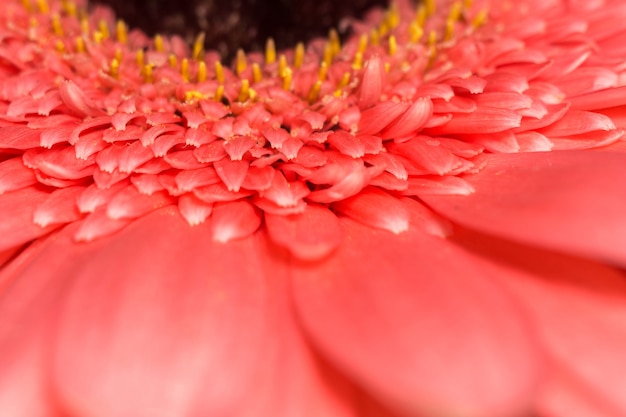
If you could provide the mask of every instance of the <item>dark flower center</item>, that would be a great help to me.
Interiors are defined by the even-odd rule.
[[[274,38],[278,49],[290,47],[301,41],[305,42],[315,37],[325,36],[330,28],[337,27],[345,17],[359,17],[369,9],[376,6],[387,6],[387,0],[246,0],[221,1],[213,0],[189,0],[182,2],[167,0],[96,0],[93,4],[106,4],[114,9],[118,17],[126,21],[130,27],[141,29],[150,35],[159,34],[178,34],[191,41],[201,32],[205,33],[207,47],[218,50],[226,60],[230,60],[239,48],[246,50],[262,50],[268,37]]]

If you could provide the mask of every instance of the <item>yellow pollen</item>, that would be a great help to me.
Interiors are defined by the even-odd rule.
[[[486,22],[488,18],[488,10],[486,9],[482,9],[472,21],[471,23],[472,27],[477,28],[483,26]]]
[[[371,44],[375,46],[378,46],[380,41],[380,34],[376,29],[372,29],[370,33],[369,39]]]
[[[394,56],[397,50],[397,43],[396,39],[394,35],[390,35],[388,39],[389,47],[389,55]]]
[[[102,35],[103,39],[108,39],[110,36],[110,34],[108,26],[106,22],[107,21],[101,20],[98,23],[98,29],[99,31]]]
[[[341,45],[338,33],[335,29],[331,29],[329,32],[329,41],[331,48],[332,56],[333,58],[338,55],[341,49]]]
[[[386,73],[390,73],[389,72],[391,68],[391,66],[389,62],[385,62],[384,65],[384,69]]]
[[[192,56],[194,60],[201,60],[204,53],[205,32],[201,32],[196,38],[194,42]]]
[[[109,73],[113,78],[117,79],[119,76],[119,71],[120,61],[115,58],[113,58],[110,64],[110,68]]]
[[[184,82],[189,82],[190,77],[189,60],[186,58],[184,58],[181,63],[181,68],[180,70],[181,76]]]
[[[118,20],[116,23],[116,37],[119,43],[126,44],[128,39],[128,30],[126,25],[123,20]]]
[[[77,5],[72,1],[66,2],[68,1],[64,1],[62,9],[68,15],[72,17],[76,17],[77,15]]]
[[[261,69],[258,63],[253,63],[252,68],[253,79],[254,83],[257,83],[261,81],[262,79],[262,74]]]
[[[309,92],[307,96],[308,103],[312,103],[318,100],[320,93],[322,84],[322,80],[319,80],[314,83]]]
[[[55,48],[59,53],[63,53],[67,50],[65,50],[65,45],[61,40],[57,40],[55,44]]]
[[[282,53],[279,57],[278,66],[278,75],[281,76],[283,76],[282,75],[288,66],[286,56],[283,54]]]
[[[247,101],[250,97],[250,89],[249,80],[245,79],[244,78],[241,82],[241,86],[238,97],[237,96],[237,101],[242,102]]]
[[[205,82],[207,79],[207,69],[206,64],[204,61],[200,61],[198,65],[197,74],[197,82],[200,83]]]
[[[154,36],[154,47],[157,52],[164,52],[164,41],[161,35],[159,34],[158,34]]]
[[[45,14],[49,13],[49,11],[50,11],[48,2],[45,0],[37,0],[37,5],[40,13]]]
[[[82,37],[79,36],[75,38],[75,44],[76,52],[79,53],[84,53],[86,49],[84,41]]]
[[[304,60],[305,50],[304,43],[300,42],[296,45],[294,53],[294,60],[293,64],[296,69],[300,68],[302,65]]]
[[[222,100],[224,91],[224,85],[219,85],[216,90],[213,99],[218,102]]]
[[[436,11],[436,1],[434,0],[425,0],[424,3],[426,10],[426,17],[429,17],[433,15]]]
[[[282,81],[283,79],[282,88],[285,90],[290,90],[291,88],[293,73],[290,67],[285,68],[285,69],[281,75]]]
[[[379,25],[378,30],[378,31],[381,37],[383,37],[389,33],[390,29],[386,21],[384,21]]]
[[[328,70],[328,66],[325,62],[321,62],[320,67],[318,71],[318,80],[321,81],[325,80],[327,75]]]
[[[331,44],[330,43],[326,43],[323,53],[323,63],[324,63],[328,66],[330,66],[332,62],[333,56],[333,49]]]
[[[175,54],[171,53],[168,57],[168,62],[171,68],[176,68],[178,64],[178,60]]]
[[[387,23],[390,28],[394,28],[398,26],[400,19],[397,3],[393,2],[390,7],[390,8],[387,13],[386,20]]]
[[[99,31],[94,31],[93,34],[93,41],[98,44],[102,43],[102,42],[105,38],[105,36]]]
[[[121,49],[119,48],[118,47],[115,51],[114,55],[114,59],[115,59],[119,62],[121,62],[123,57],[123,53]]]
[[[362,54],[364,53],[367,48],[369,38],[367,34],[364,34],[360,36],[358,45],[357,52],[359,52]]]
[[[416,22],[412,22],[410,26],[409,27],[410,39],[412,43],[418,43],[421,39],[423,36],[423,30]]]
[[[32,12],[32,5],[30,1],[28,0],[22,0],[22,5],[29,13]]]
[[[443,39],[447,41],[451,40],[453,38],[456,21],[449,19],[446,22],[445,31]]]
[[[247,64],[245,52],[241,49],[240,48],[237,52],[236,59],[236,65],[235,67],[237,75],[241,75],[245,70],[247,68]]]
[[[187,102],[191,102],[199,100],[206,99],[207,97],[202,93],[196,90],[190,90],[185,93],[185,99]]]
[[[459,21],[461,16],[463,5],[460,1],[456,1],[452,6],[447,20],[456,21],[454,22]]]
[[[420,4],[417,10],[415,18],[415,23],[421,28],[423,28],[425,24],[427,16],[427,10],[423,3],[421,4]]]
[[[435,30],[431,30],[429,33],[428,42],[429,47],[433,47],[436,45],[437,41],[437,34]]]
[[[54,34],[58,36],[63,36],[64,32],[61,24],[60,17],[58,14],[54,14],[51,19],[51,23],[52,29]]]
[[[339,82],[338,87],[340,89],[345,87],[349,84],[351,76],[350,72],[345,72]]]
[[[214,66],[215,76],[216,80],[221,84],[225,83],[225,78],[223,66],[221,62],[220,61],[216,61]]]
[[[153,81],[153,70],[154,64],[149,63],[149,64],[144,65],[141,72],[142,75],[145,83],[152,83]]]
[[[86,35],[87,34],[90,32],[90,27],[89,22],[86,17],[82,17],[80,21],[81,32]]]
[[[143,49],[139,49],[136,54],[135,60],[136,64],[140,67],[143,67],[145,64],[145,55]]]
[[[268,38],[266,43],[265,52],[265,62],[268,64],[273,64],[276,60],[276,56],[277,58],[275,43],[273,39],[272,38]]]
[[[363,54],[360,52],[356,52],[353,61],[352,68],[355,70],[359,70],[362,68],[363,60]]]
[[[463,6],[466,10],[471,8],[473,4],[473,0],[464,0],[464,2]]]

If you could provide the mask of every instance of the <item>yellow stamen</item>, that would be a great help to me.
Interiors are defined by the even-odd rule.
[[[386,20],[387,23],[390,28],[394,28],[398,26],[400,19],[397,3],[393,2],[390,7],[387,13]]]
[[[463,7],[467,10],[471,8],[473,4],[473,0],[464,0]]]
[[[364,53],[367,48],[368,44],[369,38],[367,34],[363,34],[359,39],[359,41],[357,51],[358,52],[362,54]]]
[[[352,68],[355,70],[359,70],[362,68],[363,60],[363,54],[360,52],[356,52],[353,61]]]
[[[260,67],[258,63],[253,63],[252,68],[253,79],[254,83],[257,83],[261,81],[262,79],[262,73]]]
[[[153,69],[154,65],[152,64],[147,64],[142,67],[141,73],[145,82],[148,83],[152,83],[153,81]]]
[[[103,33],[99,31],[94,31],[93,34],[93,41],[98,44],[101,44],[105,37]]]
[[[168,62],[171,68],[176,68],[178,64],[178,60],[175,54],[171,53],[168,57]]]
[[[75,46],[77,54],[78,53],[84,53],[86,49],[84,41],[82,37],[76,37],[75,42]]]
[[[380,41],[380,34],[376,29],[372,29],[370,33],[369,39],[371,44],[375,46],[378,46]]]
[[[424,3],[426,10],[426,17],[430,17],[431,16],[435,13],[436,9],[436,1],[434,0],[425,0]]]
[[[388,39],[389,47],[389,55],[394,56],[397,50],[397,43],[396,38],[394,35],[390,35]]]
[[[184,82],[189,82],[190,77],[189,60],[186,58],[184,58],[181,63],[181,67],[180,72],[181,72],[181,76]]]
[[[447,41],[451,40],[453,38],[456,21],[449,19],[446,22],[445,30],[443,39]]]
[[[448,17],[448,20],[457,21],[460,19],[463,6],[463,5],[460,1],[456,1],[452,6]]]
[[[391,66],[389,62],[385,62],[384,65],[384,69],[386,73],[389,73]]]
[[[282,86],[284,90],[290,90],[291,88],[293,73],[291,69],[292,68],[287,67],[283,72],[281,75],[281,77],[283,80]]]
[[[37,0],[37,5],[40,13],[45,14],[49,13],[49,11],[50,11],[48,2],[45,0]]]
[[[59,53],[63,53],[66,52],[65,48],[65,44],[60,40],[57,40],[55,44],[55,48]]]
[[[410,26],[409,27],[410,39],[412,43],[418,43],[421,39],[423,36],[423,29],[416,22],[412,22]]]
[[[314,83],[309,92],[307,96],[307,102],[312,103],[318,100],[320,93],[322,84],[322,80],[319,80]]]
[[[237,50],[236,61],[236,71],[237,75],[241,75],[241,74],[247,67],[246,55],[242,49]]]
[[[318,73],[318,80],[321,81],[325,80],[327,76],[328,69],[328,65],[324,62],[323,61],[320,65],[320,67]]]
[[[224,85],[219,85],[216,90],[213,99],[218,102],[222,100],[224,92]]]
[[[488,18],[488,10],[486,9],[482,9],[472,21],[471,23],[472,27],[477,28],[483,26],[486,22]]]
[[[333,48],[331,44],[327,42],[325,45],[323,53],[323,62],[328,66],[330,66],[332,62],[333,56]]]
[[[273,39],[272,38],[268,38],[266,43],[265,54],[265,60],[267,64],[271,64],[275,62],[277,57],[275,43]]]
[[[120,20],[119,19],[116,23],[116,37],[119,43],[126,44],[128,39],[128,29],[124,21]]]
[[[205,82],[207,79],[207,69],[206,64],[204,61],[200,61],[198,65],[197,76],[197,82],[200,83]]]
[[[32,5],[30,1],[28,0],[22,0],[21,2],[23,7],[25,8],[28,13],[32,12]]]
[[[54,14],[51,19],[51,23],[52,29],[54,34],[58,36],[63,36],[64,32],[61,24],[60,17],[58,14]]]
[[[187,102],[191,102],[199,100],[206,99],[206,96],[202,93],[198,91],[194,90],[190,90],[185,93],[185,99]]]
[[[338,33],[335,29],[330,29],[329,34],[329,41],[331,48],[332,56],[334,57],[338,55],[341,49],[341,45]]]
[[[156,51],[160,53],[164,52],[164,41],[161,35],[159,34],[158,34],[154,36],[154,47]]]
[[[114,53],[114,59],[115,59],[119,62],[121,62],[123,57],[123,53],[121,49],[119,48],[117,48]]]
[[[72,1],[68,1],[70,2],[63,2],[63,11],[68,15],[71,17],[76,17],[77,15],[77,5]]]
[[[351,76],[350,72],[345,72],[342,77],[338,85],[339,90],[340,89],[345,87],[349,84]]]
[[[110,36],[110,32],[107,24],[105,20],[100,20],[98,23],[98,29],[99,31],[102,35],[103,39],[108,39]]]
[[[427,16],[427,12],[426,8],[422,2],[418,7],[415,18],[415,22],[419,27],[423,28],[425,24]]]
[[[145,54],[143,50],[144,49],[139,49],[136,54],[135,60],[136,64],[140,67],[143,67],[145,64]]]
[[[119,61],[115,58],[113,58],[110,64],[110,68],[109,72],[112,77],[116,79],[119,77],[119,73],[120,61]]]
[[[436,45],[437,41],[437,34],[435,30],[431,30],[429,33],[428,43],[429,47],[433,47]]]
[[[302,65],[304,60],[305,50],[304,43],[300,42],[296,45],[294,53],[294,62],[293,64],[296,69],[300,68]]]
[[[196,38],[194,42],[192,56],[194,60],[201,60],[203,56],[204,52],[205,34],[204,32],[201,32]]]
[[[215,76],[216,80],[221,84],[225,83],[225,78],[223,66],[221,62],[220,61],[216,61],[214,66]]]
[[[242,102],[247,101],[250,97],[250,89],[249,80],[245,79],[244,78],[241,82],[241,86],[238,97],[237,96],[237,101]]]
[[[285,71],[288,66],[287,60],[285,55],[283,54],[282,53],[279,57],[278,68],[278,75],[281,76]]]
[[[82,17],[80,21],[81,33],[85,34],[86,36],[90,31],[90,27],[89,22],[86,17]]]

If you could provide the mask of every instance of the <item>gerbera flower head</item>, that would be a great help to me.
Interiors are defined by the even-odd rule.
[[[225,65],[215,51],[205,50],[202,34],[190,46],[178,37],[149,37],[117,20],[109,9],[98,7],[87,14],[81,1],[8,1],[0,15],[0,212],[5,220],[0,225],[0,392],[0,403],[15,416],[142,416],[397,415],[512,416],[533,410],[560,415],[578,401],[590,409],[626,409],[616,390],[599,388],[597,375],[574,363],[548,329],[559,324],[544,318],[569,306],[555,302],[549,265],[557,264],[566,285],[580,285],[591,277],[624,293],[619,271],[600,262],[624,266],[625,225],[616,221],[626,200],[623,143],[623,31],[619,23],[626,11],[617,1],[583,3],[525,1],[517,5],[484,1],[426,1],[416,6],[403,0],[349,23],[353,33],[343,42],[333,29],[327,37],[280,52],[270,38],[263,53],[238,52],[231,65]],[[542,302],[539,308],[527,307],[530,293]],[[517,255],[533,253],[521,263]],[[588,348],[576,346],[583,358]]]

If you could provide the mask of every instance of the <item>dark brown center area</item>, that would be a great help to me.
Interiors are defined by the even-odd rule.
[[[277,0],[273,1],[255,0],[187,0],[183,1],[167,0],[97,0],[92,3],[107,4],[116,11],[118,17],[126,21],[130,27],[141,29],[151,35],[158,34],[179,34],[191,42],[200,31],[206,33],[206,46],[211,49],[217,49],[226,60],[232,58],[239,47],[245,50],[262,50],[268,37],[274,38],[278,49],[291,47],[300,41],[306,41],[319,36],[325,36],[330,28],[337,27],[343,18],[350,17],[360,17],[369,9],[376,6],[387,6],[389,0]]]

